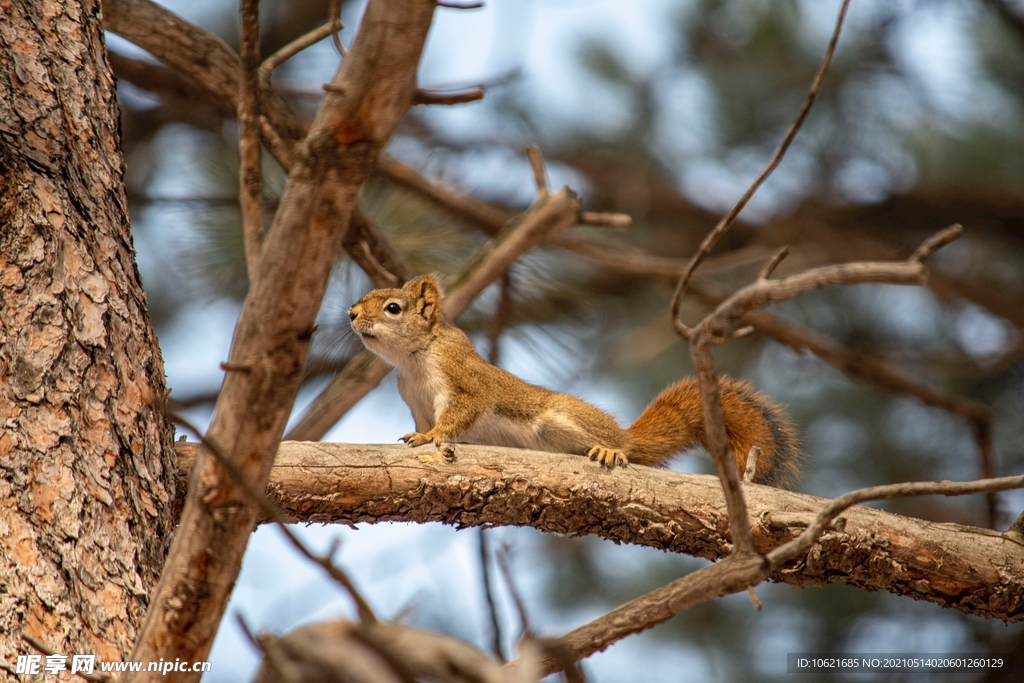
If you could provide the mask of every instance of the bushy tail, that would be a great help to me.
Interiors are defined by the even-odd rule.
[[[796,433],[791,422],[782,409],[746,382],[723,377],[719,380],[728,442],[738,469],[742,473],[746,465],[747,454],[753,445],[761,449],[754,482],[784,487],[797,471],[800,454]],[[672,384],[657,396],[627,431],[630,442],[629,459],[633,463],[656,466],[664,464],[671,456],[697,445],[707,448],[699,386],[695,377]]]

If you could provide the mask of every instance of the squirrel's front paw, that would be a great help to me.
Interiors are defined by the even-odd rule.
[[[612,469],[616,466],[624,467],[628,464],[628,460],[623,450],[606,448],[599,446],[595,446],[588,451],[587,454],[591,460],[597,462],[608,469]]]
[[[404,442],[412,446],[418,446],[433,442],[435,440],[426,434],[416,432],[412,432],[402,436],[399,440]]]

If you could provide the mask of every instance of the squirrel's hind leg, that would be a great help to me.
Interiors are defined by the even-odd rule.
[[[612,416],[597,408],[572,396],[561,394],[553,394],[548,405],[538,418],[538,435],[546,450],[550,451],[585,455],[608,469],[629,464],[625,449],[625,435]]]

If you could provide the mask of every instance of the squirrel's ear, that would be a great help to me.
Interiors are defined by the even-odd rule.
[[[415,310],[426,319],[430,320],[440,315],[440,303],[442,296],[441,288],[437,278],[433,273],[414,278],[406,283],[403,288],[416,302]]]

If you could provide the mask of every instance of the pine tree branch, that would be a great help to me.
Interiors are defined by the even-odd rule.
[[[487,525],[530,526],[546,532],[587,535],[715,560],[726,558],[732,550],[726,503],[716,477],[634,466],[608,473],[581,456],[456,444],[454,462],[431,446],[282,442],[271,475],[267,493],[290,521],[309,523],[441,522],[459,527]],[[886,590],[975,615],[1024,622],[1024,543],[1011,534],[956,524],[930,522],[858,506],[843,511],[799,561],[774,570],[770,579],[802,587],[842,582],[871,590]],[[828,500],[766,486],[745,484],[745,491],[756,552],[767,555],[795,538],[811,525]],[[184,479],[199,449],[195,443],[177,444],[180,474]],[[1024,486],[1021,476],[996,480],[1003,489]]]

